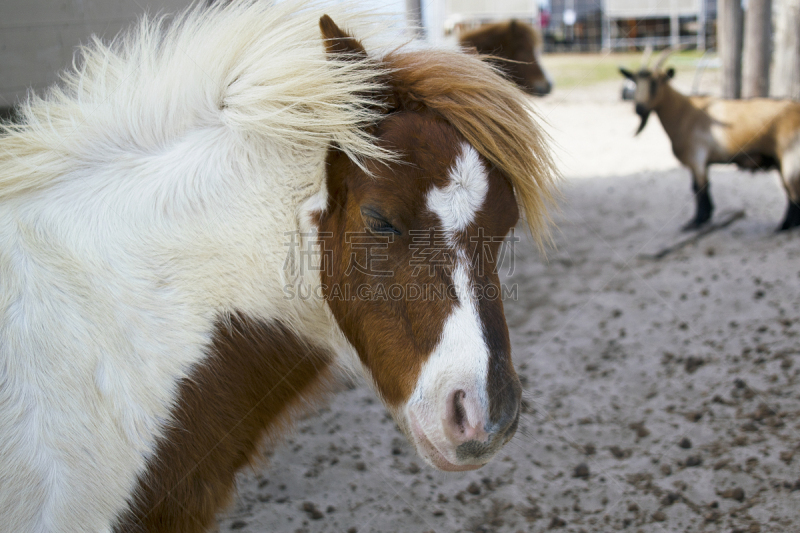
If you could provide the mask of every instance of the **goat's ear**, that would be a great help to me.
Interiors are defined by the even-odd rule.
[[[635,77],[633,73],[626,69],[622,67],[619,67],[619,70],[622,75],[632,81],[635,81]]]
[[[675,69],[671,67],[666,70],[666,77],[669,78],[673,78],[675,74]]]
[[[331,17],[326,14],[320,18],[319,24],[322,36],[325,42],[326,51],[329,56],[340,55],[346,58],[358,59],[367,57],[367,53],[360,41],[357,40],[338,27]]]

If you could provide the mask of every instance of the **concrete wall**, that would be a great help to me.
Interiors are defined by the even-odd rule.
[[[0,107],[13,105],[16,100],[24,97],[29,88],[39,91],[53,83],[57,78],[58,72],[71,64],[75,47],[88,40],[90,35],[95,34],[106,40],[110,39],[144,13],[175,12],[190,4],[190,0],[0,0]]]

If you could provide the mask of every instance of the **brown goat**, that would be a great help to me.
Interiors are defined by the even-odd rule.
[[[529,24],[515,20],[505,22],[488,24],[460,35],[459,42],[463,48],[474,48],[479,54],[491,56],[486,59],[505,73],[507,77],[528,93],[541,96],[551,93],[553,82],[538,62],[543,40],[538,31]]]
[[[646,60],[637,74],[620,67],[621,74],[636,83],[635,110],[642,120],[637,134],[643,130],[651,111],[655,111],[671,141],[673,152],[680,162],[691,170],[696,201],[695,218],[684,226],[685,230],[696,229],[710,220],[713,209],[709,191],[708,166],[715,163],[734,163],[741,168],[752,170],[779,169],[788,197],[788,205],[784,219],[778,230],[786,230],[800,225],[800,102],[757,98],[746,100],[729,100],[711,97],[685,96],[671,87],[669,81],[674,75],[674,68],[661,70],[669,54],[667,50],[652,70],[647,69]]]

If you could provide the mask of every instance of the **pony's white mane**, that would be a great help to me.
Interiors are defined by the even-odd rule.
[[[47,186],[75,169],[96,168],[130,153],[145,155],[165,149],[193,130],[224,125],[231,136],[245,142],[264,140],[283,146],[287,153],[324,148],[332,141],[355,158],[384,158],[389,155],[376,148],[362,128],[377,118],[366,96],[382,74],[376,62],[326,59],[317,23],[322,12],[330,12],[343,27],[359,26],[362,19],[349,10],[310,3],[287,2],[277,5],[249,0],[205,7],[202,3],[174,18],[142,19],[138,25],[106,45],[96,38],[76,54],[72,68],[62,74],[61,83],[43,96],[31,94],[18,110],[19,123],[0,127],[0,198]]]
[[[378,120],[379,109],[369,98],[385,75],[378,62],[326,58],[318,21],[324,12],[360,35],[374,33],[381,23],[343,6],[322,6],[301,0],[278,4],[246,0],[207,8],[199,5],[174,18],[146,19],[108,45],[96,40],[82,49],[59,85],[43,96],[30,95],[19,111],[19,123],[0,126],[0,439],[0,529],[11,531],[108,531],[127,503],[172,414],[180,381],[210,356],[209,342],[218,320],[235,311],[267,323],[277,318],[312,344],[348,354],[343,338],[323,303],[287,297],[282,291],[287,242],[309,225],[299,206],[310,197],[325,199],[325,156],[332,141],[355,158],[392,157],[377,148],[364,126]]]

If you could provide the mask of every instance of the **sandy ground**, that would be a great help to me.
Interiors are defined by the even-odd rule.
[[[220,531],[267,532],[538,532],[542,531],[729,532],[800,532],[800,232],[774,234],[786,204],[777,173],[751,175],[721,166],[712,171],[712,192],[718,211],[745,209],[746,218],[658,261],[641,257],[686,237],[678,229],[694,213],[688,173],[677,165],[655,115],[640,138],[631,137],[638,124],[630,103],[617,102],[618,83],[558,93],[537,102],[560,148],[558,156],[566,176],[561,213],[557,215],[556,248],[545,258],[524,238],[517,246],[514,267],[504,281],[518,286],[518,298],[505,301],[517,368],[526,390],[522,422],[518,434],[493,462],[477,472],[447,475],[425,466],[397,429],[372,391],[363,384],[344,386],[327,407],[298,422],[295,432],[271,454],[270,466],[240,475],[238,501],[220,521]]]

